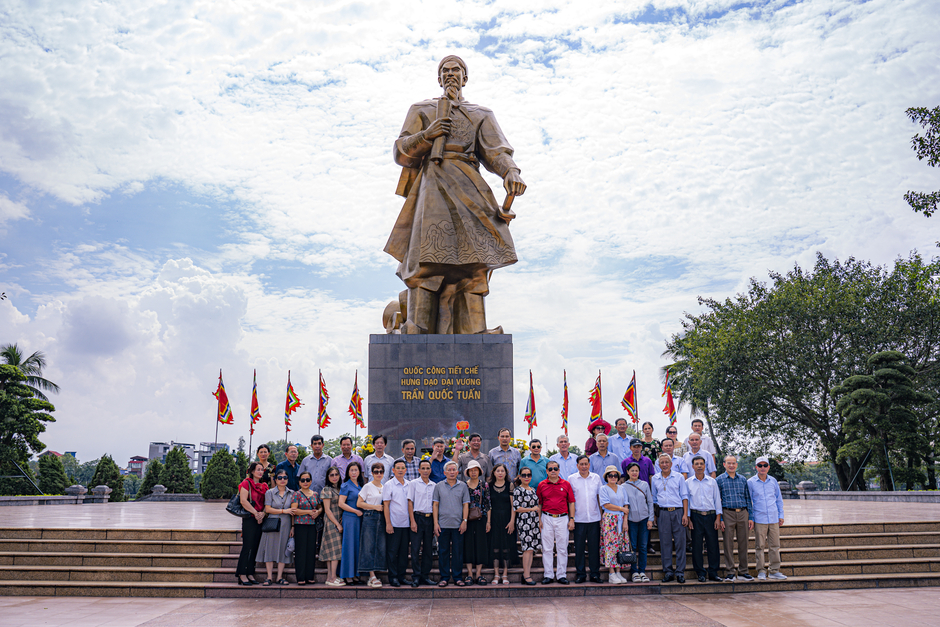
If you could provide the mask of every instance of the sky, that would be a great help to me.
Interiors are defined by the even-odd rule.
[[[745,290],[750,278],[812,265],[818,250],[831,259],[854,257],[885,265],[913,250],[935,256],[940,223],[911,212],[902,194],[940,189],[940,173],[914,157],[907,107],[940,105],[940,15],[933,0],[775,0],[536,1],[97,2],[0,2],[0,293],[0,341],[47,354],[46,377],[59,384],[55,417],[42,439],[53,451],[76,451],[82,462],[110,453],[122,467],[152,441],[205,442],[214,439],[217,378],[222,368],[236,424],[219,426],[219,440],[233,444],[247,433],[252,374],[256,369],[262,417],[254,442],[281,438],[287,371],[304,406],[292,416],[294,441],[307,442],[316,429],[317,380],[321,370],[331,395],[329,438],[353,430],[346,409],[355,374],[368,403],[368,335],[383,332],[381,310],[403,287],[383,246],[401,207],[391,150],[410,104],[439,95],[436,65],[445,54],[460,54],[469,67],[465,98],[494,110],[529,189],[515,201],[512,227],[519,263],[493,273],[486,321],[513,334],[515,431],[522,435],[530,369],[536,386],[538,435],[553,441],[561,427],[562,371],[567,371],[572,442],[586,439],[590,390],[602,370],[605,419],[626,416],[619,403],[635,369],[641,420],[651,420],[661,438],[666,427],[660,378],[665,342],[698,307],[696,297],[724,298]],[[679,435],[689,432],[689,410],[681,409]],[[501,199],[501,180],[485,175]]]

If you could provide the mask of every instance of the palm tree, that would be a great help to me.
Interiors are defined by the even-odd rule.
[[[30,388],[35,397],[48,402],[49,400],[43,391],[58,393],[60,389],[58,385],[42,377],[42,371],[46,364],[46,357],[42,351],[36,351],[25,360],[16,343],[3,346],[0,350],[0,356],[5,364],[17,367],[27,378],[25,385]]]
[[[716,449],[717,457],[721,458],[721,447],[715,436],[709,417],[709,400],[696,379],[689,349],[683,343],[684,335],[672,344],[667,344],[667,350],[663,352],[662,356],[671,359],[674,363],[661,367],[660,374],[661,381],[665,381],[668,371],[674,394],[677,398],[677,404],[680,409],[684,405],[689,406],[691,416],[703,418]]]

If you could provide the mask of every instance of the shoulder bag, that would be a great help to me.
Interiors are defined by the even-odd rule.
[[[245,510],[240,501],[240,489],[229,501],[226,507],[226,511],[231,514],[238,517],[243,517],[241,518],[252,516],[252,514]]]

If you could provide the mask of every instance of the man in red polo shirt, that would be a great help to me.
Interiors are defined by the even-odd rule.
[[[541,505],[540,529],[541,533],[544,576],[541,584],[546,585],[556,580],[561,584],[569,584],[566,576],[568,553],[569,532],[574,529],[575,497],[571,486],[566,480],[559,478],[559,463],[554,461],[549,461],[546,467],[548,478],[539,484],[536,491]],[[557,566],[553,572],[553,555],[557,551]]]

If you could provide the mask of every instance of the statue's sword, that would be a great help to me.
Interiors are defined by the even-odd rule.
[[[508,223],[517,215],[510,209],[515,196],[507,193],[507,195],[501,207],[498,208],[498,217]]]

